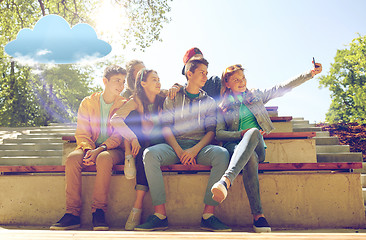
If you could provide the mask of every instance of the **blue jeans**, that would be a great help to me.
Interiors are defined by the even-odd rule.
[[[161,205],[166,203],[166,195],[162,172],[160,166],[169,165],[180,163],[180,160],[171,146],[167,144],[160,144],[147,148],[144,152],[143,161],[152,199],[153,206]],[[216,206],[219,204],[212,199],[211,187],[218,181],[224,173],[227,168],[229,160],[229,153],[225,148],[213,145],[207,145],[199,152],[196,158],[198,164],[212,166],[204,198],[204,203],[207,205]],[[192,147],[198,142],[191,140],[177,141],[182,148],[183,149],[187,149]]]
[[[227,149],[231,156],[229,166],[224,175],[226,177],[233,183],[234,179],[237,177],[241,170],[243,170],[243,181],[250,205],[252,214],[263,214],[261,203],[259,186],[258,173],[258,163],[265,161],[265,153],[264,142],[263,138],[258,129],[252,128],[247,131],[244,135],[241,141],[237,142],[230,142],[225,144],[224,147]]]

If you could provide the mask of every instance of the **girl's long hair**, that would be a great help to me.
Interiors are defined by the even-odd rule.
[[[240,70],[244,72],[244,68],[239,64],[235,64],[237,65],[233,65],[226,68],[222,74],[221,79],[221,87],[220,92],[221,100],[219,104],[219,109],[220,107],[221,111],[226,112],[227,108],[228,108],[229,104],[228,98],[232,93],[231,89],[227,88],[226,85],[230,77],[236,72]]]
[[[136,100],[136,96],[141,101],[143,108],[143,114],[145,118],[148,118],[151,113],[149,111],[147,106],[151,104],[146,94],[144,89],[141,84],[142,81],[146,82],[148,76],[152,73],[157,73],[156,71],[143,68],[138,73],[136,77],[135,88],[133,96]],[[161,110],[162,110],[165,97],[160,94],[158,94],[155,99],[155,101],[153,105],[153,113],[157,113]]]

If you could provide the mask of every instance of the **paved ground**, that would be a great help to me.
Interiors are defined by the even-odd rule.
[[[43,239],[47,240],[60,239],[66,239],[70,240],[79,239],[133,239],[160,239],[214,239],[299,239],[317,239],[321,240],[332,239],[342,240],[351,239],[366,239],[366,229],[318,229],[314,230],[300,229],[276,229],[271,233],[263,233],[259,234],[253,233],[251,229],[235,228],[233,232],[225,233],[217,233],[202,231],[197,228],[189,228],[179,227],[171,228],[165,231],[145,232],[124,231],[121,229],[111,229],[110,231],[102,232],[94,232],[89,229],[83,229],[76,231],[51,231],[46,228],[48,227],[26,227],[4,226],[0,228],[0,240],[26,239],[28,240]]]

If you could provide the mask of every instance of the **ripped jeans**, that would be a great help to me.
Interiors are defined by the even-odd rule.
[[[243,180],[245,189],[247,194],[251,209],[251,213],[257,215],[263,213],[260,196],[259,184],[258,175],[258,163],[265,161],[265,153],[264,142],[263,138],[258,129],[252,128],[246,132],[241,140],[237,142],[227,142],[224,146],[229,152],[231,157],[230,162],[228,168],[223,176],[228,178],[232,184],[242,169],[243,171]]]

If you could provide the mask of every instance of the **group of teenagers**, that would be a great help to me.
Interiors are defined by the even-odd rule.
[[[272,131],[274,127],[264,105],[270,100],[281,96],[322,72],[322,65],[314,62],[314,68],[284,83],[263,91],[258,89],[248,90],[243,66],[238,64],[227,67],[223,72],[221,78],[215,76],[208,79],[208,62],[198,48],[190,48],[183,57],[184,66],[181,73],[187,78],[187,83],[175,84],[168,90],[162,90],[160,80],[156,71],[146,68],[142,61],[133,60],[126,64],[126,69],[116,65],[109,66],[105,69],[103,77],[104,90],[93,94],[83,99],[78,110],[76,134],[77,148],[69,154],[65,163],[66,193],[66,212],[61,219],[49,228],[53,230],[74,229],[80,227],[82,176],[81,172],[84,166],[96,165],[96,175],[91,205],[93,230],[109,230],[105,219],[108,203],[108,195],[113,165],[124,163],[124,174],[127,179],[136,179],[136,198],[125,226],[125,230],[147,231],[168,229],[168,220],[165,206],[166,194],[161,166],[175,164],[191,165],[200,164],[212,167],[204,196],[204,208],[200,228],[211,231],[231,231],[231,228],[214,216],[215,207],[227,198],[228,190],[241,171],[253,218],[253,228],[255,232],[270,232],[271,228],[264,215],[261,204],[258,175],[258,164],[264,161],[266,146],[262,136]],[[141,224],[141,218],[144,197],[149,190],[151,195],[154,213]],[[123,89],[127,78],[127,89]]]

